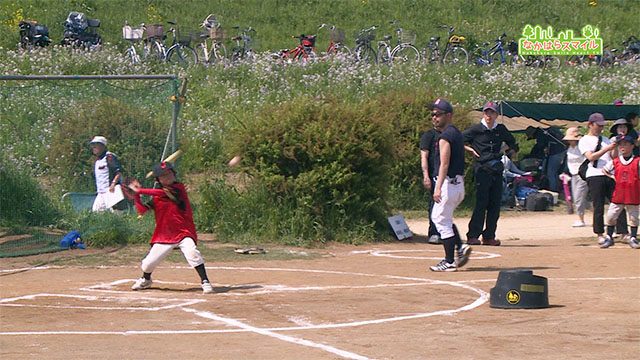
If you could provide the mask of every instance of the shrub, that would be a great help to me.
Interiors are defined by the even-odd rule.
[[[51,175],[55,177],[63,189],[72,189],[76,191],[95,191],[95,185],[93,181],[93,159],[88,143],[94,135],[103,135],[109,140],[108,149],[118,155],[125,176],[132,176],[141,179],[148,170],[152,168],[153,162],[162,152],[166,131],[150,113],[133,105],[108,97],[78,103],[58,118],[51,120],[56,124],[47,159]]]
[[[0,158],[0,226],[9,226],[13,227],[17,224],[30,225],[36,226],[53,224],[60,215],[60,211],[53,202],[45,193],[36,180],[30,175],[17,169],[11,165],[4,158]]]
[[[353,238],[365,235],[370,237],[386,228],[387,192],[390,176],[390,160],[393,156],[393,136],[390,125],[376,115],[376,107],[368,103],[348,105],[335,99],[320,101],[307,97],[301,97],[278,106],[266,107],[254,122],[252,127],[231,136],[231,147],[237,149],[243,156],[242,169],[252,178],[248,190],[234,193],[223,185],[215,183],[206,189],[201,211],[221,213],[212,217],[218,220],[229,220],[229,211],[237,212],[236,204],[247,205],[254,211],[240,212],[242,219],[234,219],[236,234],[243,232],[245,223],[255,230],[269,228],[276,238],[285,238],[294,242],[304,239],[315,241],[339,240],[349,242],[364,240]],[[217,223],[217,229],[224,229],[224,224]]]
[[[153,220],[153,216],[147,216],[140,218],[130,215],[105,212],[98,213],[88,212],[84,212],[78,215],[72,227],[80,232],[84,241],[91,247],[101,248],[148,242],[151,237],[154,225]]]

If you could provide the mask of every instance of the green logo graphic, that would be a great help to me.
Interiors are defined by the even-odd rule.
[[[518,42],[518,53],[521,55],[602,55],[603,51],[603,40],[599,36],[599,29],[590,25],[584,26],[581,31],[581,37],[575,37],[573,30],[560,31],[555,38],[551,25],[544,29],[539,25],[533,26],[527,24],[522,31],[522,37]]]

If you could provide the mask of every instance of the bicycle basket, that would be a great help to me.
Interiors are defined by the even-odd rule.
[[[218,27],[213,27],[209,28],[209,37],[213,40],[222,42],[225,38],[225,33],[223,29],[221,27],[217,26]]]
[[[301,44],[306,47],[311,47],[315,46],[316,36],[314,35],[306,35],[301,38],[300,41]]]
[[[356,36],[356,42],[360,43],[369,42],[375,40],[376,35],[374,30],[361,30]]]
[[[127,25],[122,28],[122,30],[123,38],[127,40],[139,40],[143,38],[144,30],[143,28],[133,28]]]
[[[345,41],[345,33],[343,30],[339,29],[334,29],[333,31],[332,29],[330,36],[330,40],[335,43],[344,43]]]
[[[159,24],[155,24],[153,25],[147,25],[146,28],[146,35],[148,39],[153,38],[162,38],[164,34],[164,32],[163,25]]]
[[[453,35],[449,38],[449,42],[453,44],[457,44],[462,43],[465,39],[465,37],[463,36]]]
[[[411,31],[405,31],[401,32],[400,37],[399,39],[400,43],[409,44],[415,44],[417,36],[415,32]]]

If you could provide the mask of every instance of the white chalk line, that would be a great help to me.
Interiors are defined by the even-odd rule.
[[[279,284],[271,285],[259,285],[260,289],[256,290],[250,289],[245,292],[226,292],[216,294],[216,296],[236,296],[238,297],[262,295],[286,292],[316,291],[339,290],[347,290],[370,289],[381,288],[404,287],[431,285],[426,282],[416,282],[412,283],[387,283],[371,285],[340,285],[318,286],[305,286],[293,287]],[[80,289],[81,290],[95,292],[102,292],[118,294],[131,294],[132,291],[112,290],[114,286],[127,282],[131,282],[135,280],[124,279],[122,280],[117,280],[111,283],[104,283]],[[178,282],[160,281],[154,280],[154,283],[187,285],[200,286],[199,284],[192,283]],[[233,285],[223,284],[213,282],[214,289],[217,287],[233,287]]]
[[[365,253],[373,256],[403,259],[430,260],[441,260],[443,256],[426,257],[428,256],[407,256],[393,255],[399,253],[410,253],[429,252],[433,252],[442,253],[442,249],[437,250],[425,249],[417,250],[377,250],[355,251],[350,253],[355,254],[361,254]],[[481,260],[494,258],[502,256],[500,254],[476,251],[474,250],[471,255],[470,260]]]
[[[247,330],[258,334],[275,338],[279,340],[295,344],[319,349],[348,359],[367,360],[367,357],[331,346],[314,342],[306,339],[291,336],[277,333],[271,330],[255,327],[235,319],[225,317],[206,311],[200,311],[183,307],[183,310],[201,317],[225,323],[225,324]]]
[[[140,306],[136,307],[122,306],[93,306],[71,305],[49,305],[35,304],[13,303],[22,300],[34,300],[39,297],[68,298],[81,299],[89,301],[99,301],[103,302],[112,301],[121,303],[129,299],[120,297],[113,297],[65,294],[40,293],[17,297],[0,299],[0,306],[9,307],[53,308],[62,309],[78,309],[101,310],[116,310],[139,311],[156,311],[165,310],[193,305],[207,301],[203,299],[190,299],[192,300],[145,297],[135,297],[129,298],[134,301],[138,303],[142,301],[151,302],[162,302],[166,303],[173,302],[177,303],[164,306],[150,307],[144,307]]]

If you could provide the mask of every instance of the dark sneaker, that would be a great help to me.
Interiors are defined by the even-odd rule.
[[[457,271],[457,268],[455,263],[449,263],[444,259],[436,265],[430,267],[431,272],[432,271],[439,272],[450,272]]]
[[[606,235],[605,237],[604,235],[604,240],[601,245],[600,243],[600,248],[604,248],[602,249],[608,248],[614,245],[614,242],[612,238],[608,235]]]
[[[479,239],[477,238],[468,238],[467,240],[467,244],[470,245],[481,245],[481,243]]]
[[[472,247],[467,244],[463,244],[458,251],[456,262],[457,269],[458,268],[463,267],[469,260],[470,255],[472,251]]]
[[[482,245],[491,246],[500,246],[501,244],[500,240],[494,238],[492,239],[483,239],[482,241]]]
[[[640,244],[636,238],[637,237],[630,237],[628,243],[630,247],[636,249],[640,248]]]

